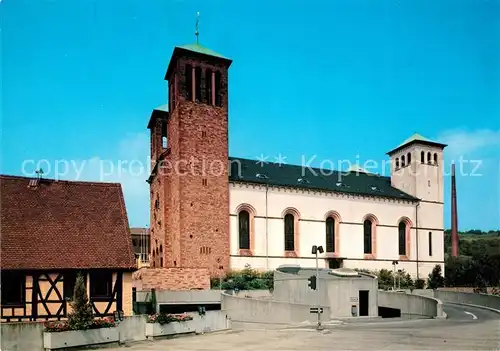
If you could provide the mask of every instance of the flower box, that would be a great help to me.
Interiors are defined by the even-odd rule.
[[[83,330],[76,330],[57,332],[43,332],[44,346],[45,350],[55,350],[63,348],[94,345],[111,343],[119,341],[119,333],[117,327],[112,327],[108,328],[103,328]]]
[[[181,334],[196,333],[196,322],[192,320],[187,321],[179,322],[172,322],[164,324],[156,323],[146,323],[146,337],[149,339],[153,339],[157,337],[166,336],[171,336]]]

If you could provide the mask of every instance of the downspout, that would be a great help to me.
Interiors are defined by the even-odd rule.
[[[415,220],[416,222],[416,262],[417,268],[416,266],[417,279],[419,279],[419,229],[418,214],[418,210],[420,203],[420,201],[419,201],[416,206]]]
[[[268,241],[268,186],[266,183],[265,202],[265,215],[266,235],[266,269],[268,272],[269,268],[269,254],[268,250],[269,246]]]
[[[415,209],[416,235],[416,267],[417,279],[419,279],[419,230],[418,213],[418,209],[420,204],[420,200],[419,198]],[[415,173],[414,178],[415,182],[414,187],[415,185],[414,192],[415,196],[417,193],[417,178]],[[415,161],[412,166],[413,168],[413,165],[416,171],[418,167],[418,165],[417,161]]]

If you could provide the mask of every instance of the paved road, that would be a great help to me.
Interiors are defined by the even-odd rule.
[[[500,350],[500,315],[481,309],[457,305],[445,304],[444,308],[450,318],[445,320],[427,319],[413,320],[387,319],[369,322],[358,320],[341,324],[325,325],[325,330],[319,332],[305,325],[300,327],[281,329],[269,329],[238,331],[234,331],[150,342],[143,342],[130,345],[129,350],[146,350],[153,351],[168,350],[218,350],[301,350],[409,350]],[[123,348],[112,350],[121,351]]]
[[[446,302],[443,306],[444,311],[447,313],[449,320],[469,321],[480,322],[490,320],[500,320],[500,314],[489,310],[466,306],[447,303]]]

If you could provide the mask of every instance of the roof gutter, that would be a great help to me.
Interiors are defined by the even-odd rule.
[[[421,202],[418,202],[415,208],[415,212],[416,230],[416,267],[417,281],[419,278],[419,229],[418,214],[418,210],[420,203]]]

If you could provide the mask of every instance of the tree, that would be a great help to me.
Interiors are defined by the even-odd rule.
[[[444,278],[442,275],[442,269],[440,265],[436,265],[431,272],[428,277],[428,287],[431,289],[436,289],[444,286]]]
[[[414,282],[409,273],[408,273],[403,269],[399,270],[397,274],[398,284],[401,288],[402,289],[410,289],[410,290],[414,289]]]
[[[82,274],[78,274],[76,280],[73,297],[73,301],[69,304],[72,308],[72,312],[68,315],[68,323],[70,328],[74,330],[81,330],[88,329],[92,325],[93,321],[93,310],[88,298],[86,288],[85,280]]]
[[[378,280],[378,284],[380,289],[387,290],[392,289],[394,286],[394,277],[392,271],[386,269],[382,269],[379,271],[375,272],[376,277],[377,276]]]
[[[415,280],[415,289],[424,289],[425,287],[425,280],[419,278]]]

